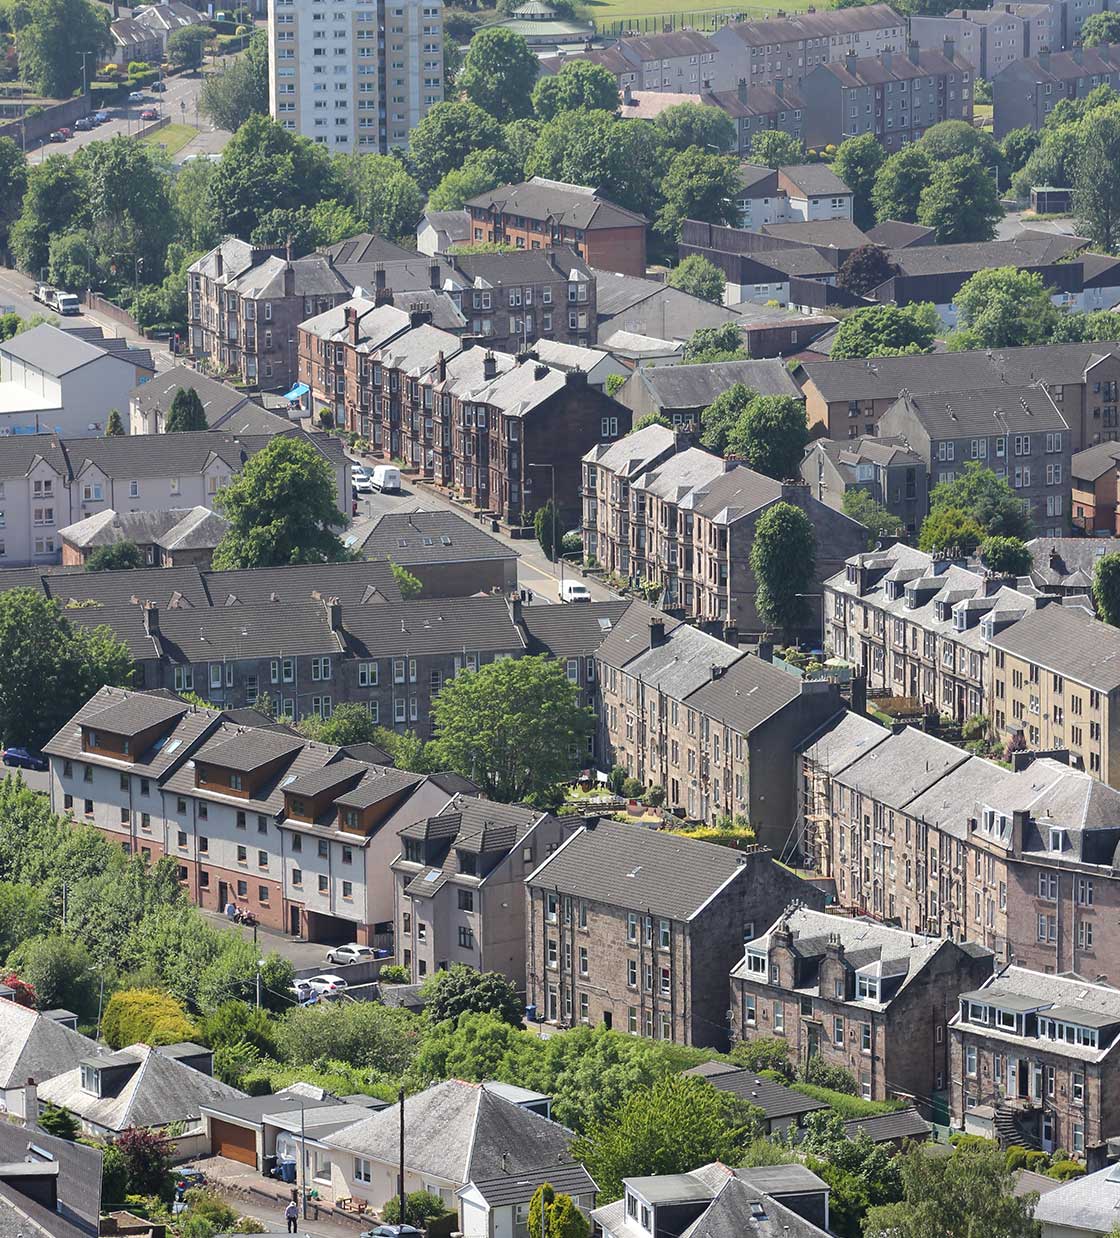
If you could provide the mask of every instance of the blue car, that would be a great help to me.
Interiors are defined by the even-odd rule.
[[[93,119],[99,124],[107,123],[110,119],[109,113],[100,110],[94,113]]]
[[[46,759],[22,747],[11,747],[4,750],[3,755],[3,764],[7,766],[22,768],[39,771],[45,771],[48,767]]]

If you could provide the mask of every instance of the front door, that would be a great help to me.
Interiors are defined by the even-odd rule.
[[[1054,1122],[1053,1115],[1047,1111],[1042,1115],[1041,1130],[1041,1136],[1042,1150],[1047,1153],[1054,1152]]]
[[[1017,1090],[1016,1095],[1019,1097],[1026,1097],[1029,1093],[1029,1062],[1025,1059],[1020,1059],[1017,1063],[1018,1076],[1017,1081]]]
[[[613,1018],[611,1011],[604,1011],[603,1016],[603,1025],[607,1030],[611,1030]]]
[[[229,888],[227,882],[223,881],[219,881],[218,886],[218,910],[224,914],[227,904],[229,900],[228,895]]]
[[[291,906],[289,910],[290,930],[290,934],[294,937],[299,937],[301,925],[300,922],[300,908],[297,906]]]
[[[810,1058],[817,1056],[820,1050],[820,1029],[814,1025],[810,1025],[807,1029],[807,1057]]]

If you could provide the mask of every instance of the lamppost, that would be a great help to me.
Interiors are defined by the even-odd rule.
[[[79,52],[82,58],[82,87],[83,97],[85,98],[87,107],[89,106],[86,66],[86,58],[94,53],[88,51]]]
[[[564,562],[561,547],[557,538],[557,516],[555,478],[555,468],[554,464],[536,463],[529,462],[529,469],[546,469],[550,472],[551,482],[552,534],[553,552],[559,563],[560,575],[559,580],[561,601],[564,601]]]

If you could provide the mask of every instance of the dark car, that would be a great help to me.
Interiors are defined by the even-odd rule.
[[[74,128],[77,131],[86,131],[91,130],[96,126],[96,122],[91,116],[84,116],[75,121]]]
[[[420,1230],[410,1225],[383,1224],[362,1233],[358,1238],[420,1238],[421,1234]]]
[[[3,765],[39,771],[45,771],[48,767],[47,759],[23,747],[9,747],[3,751]]]
[[[157,81],[150,85],[149,89],[157,93],[164,93],[167,89],[166,84],[162,81]]]
[[[182,1167],[175,1172],[175,1191],[176,1199],[181,1201],[188,1190],[206,1185],[206,1176],[202,1171],[192,1167]]]
[[[52,131],[49,135],[49,141],[54,142],[63,142],[65,139],[64,135],[59,131]]]
[[[93,120],[98,125],[109,122],[110,116],[108,112],[100,110],[93,114]]]
[[[73,130],[69,127],[61,125],[58,131],[64,140],[69,139],[73,137]]]

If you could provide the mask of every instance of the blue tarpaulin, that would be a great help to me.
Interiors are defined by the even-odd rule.
[[[309,392],[309,386],[302,383],[298,383],[282,397],[291,401],[299,400],[304,395]]]

